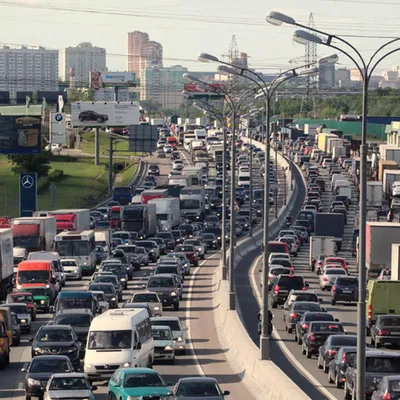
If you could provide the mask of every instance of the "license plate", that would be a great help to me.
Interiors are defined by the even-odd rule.
[[[352,293],[352,290],[344,290],[341,292],[346,293]]]
[[[166,303],[167,301],[167,299],[163,299],[163,303]]]
[[[400,335],[400,332],[391,332],[391,335]]]
[[[158,357],[162,354],[158,353],[155,353],[154,356],[156,357]]]

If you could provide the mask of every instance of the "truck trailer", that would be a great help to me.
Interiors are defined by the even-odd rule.
[[[47,216],[56,218],[57,233],[66,230],[74,231],[85,230],[90,230],[90,209],[57,209],[59,210],[45,211],[38,211],[33,213],[33,217],[45,217]]]
[[[156,206],[153,204],[140,205],[130,205],[122,207],[121,212],[121,229],[125,231],[138,232],[139,239],[143,239],[153,235],[157,232],[156,210]]]
[[[336,247],[336,238],[332,236],[311,236],[310,240],[310,244],[309,263],[310,271],[315,271],[315,264],[317,259],[319,255],[335,255]]]
[[[154,204],[156,207],[156,217],[158,226],[161,230],[168,231],[173,229],[179,225],[181,221],[180,216],[180,203],[179,198],[159,198],[150,200],[148,204]]]
[[[13,250],[13,236],[11,228],[6,228],[4,229],[0,229],[0,290],[0,301],[6,300],[7,294],[11,292],[13,287],[13,275],[14,271]]]
[[[316,216],[315,232],[315,236],[328,236],[335,237],[336,245],[339,252],[341,249],[344,232],[345,223],[344,222],[344,215],[337,213],[317,213]]]

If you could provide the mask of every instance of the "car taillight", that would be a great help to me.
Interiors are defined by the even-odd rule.
[[[315,337],[314,333],[311,333],[311,335],[309,337],[310,342],[315,342]]]
[[[379,329],[377,333],[378,337],[379,336],[389,335],[389,331],[388,330],[380,329]]]
[[[328,278],[325,276],[323,279],[323,281],[328,281]]]
[[[332,286],[331,290],[334,292],[336,292],[337,289],[335,285],[333,286]]]
[[[343,363],[347,363],[347,359],[346,354],[345,352],[342,356],[342,361]]]
[[[385,400],[391,400],[391,396],[390,393],[386,392],[383,396],[382,399]]]
[[[303,288],[302,286],[302,290],[305,291],[307,290],[307,287],[304,286]]]
[[[332,349],[328,351],[328,354],[331,356],[335,355],[337,352],[337,350]]]
[[[304,329],[308,329],[309,325],[310,324],[304,323],[302,325],[303,330]]]
[[[294,319],[297,317],[296,313],[294,312],[293,311],[290,315],[291,318]]]
[[[280,286],[276,285],[278,286],[275,286],[274,290],[275,294],[278,294],[280,289]]]
[[[372,316],[373,312],[372,309],[372,305],[369,305],[368,308],[368,320],[372,320]]]

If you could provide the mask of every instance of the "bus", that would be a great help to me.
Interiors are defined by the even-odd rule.
[[[126,205],[130,204],[132,197],[132,188],[129,186],[117,186],[113,188],[113,199],[114,201],[118,201],[120,205]]]
[[[95,271],[96,263],[96,256],[95,231],[91,230],[86,230],[84,231],[65,231],[55,236],[54,240],[55,244],[55,251],[59,253],[60,258],[72,258],[76,260],[81,268],[83,273],[87,273],[91,274]]]

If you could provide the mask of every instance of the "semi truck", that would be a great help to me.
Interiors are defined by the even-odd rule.
[[[202,186],[187,186],[181,190],[180,195],[180,207],[182,216],[189,219],[193,221],[203,221],[205,216],[205,188]]]
[[[328,138],[336,138],[337,140],[338,136],[337,135],[328,133],[319,133],[318,136],[318,148],[325,152],[327,152],[328,140]]]
[[[334,255],[336,250],[336,238],[332,236],[311,236],[310,240],[310,244],[309,263],[310,271],[315,271],[315,264],[317,259],[319,255]]]
[[[315,232],[315,236],[328,236],[335,237],[336,247],[339,252],[341,249],[344,232],[345,223],[344,222],[344,215],[337,213],[317,213],[316,216]]]
[[[157,223],[160,229],[166,231],[171,230],[178,226],[181,222],[180,215],[181,217],[180,208],[180,203],[179,198],[159,198],[150,200],[148,204],[154,204],[156,207],[156,215]]]
[[[390,266],[391,262],[392,244],[396,244],[400,243],[400,223],[380,222],[366,222],[366,266],[368,270],[373,269],[382,269]]]
[[[56,218],[57,233],[65,230],[77,231],[82,230],[90,230],[90,209],[59,209],[58,210],[48,211],[38,211],[33,213],[33,217],[45,217],[47,216]]]
[[[21,218],[16,218],[11,221],[12,225],[13,241],[15,247],[25,248],[28,252],[45,251],[52,251],[54,243],[54,238],[57,234],[56,219],[55,217],[23,217]]]
[[[149,201],[153,199],[166,198],[168,197],[168,189],[148,189],[150,190],[146,190],[141,193],[141,203],[144,204],[148,204]]]
[[[345,156],[346,154],[346,149],[345,147],[335,146],[332,151],[332,158],[335,162],[341,156]]]
[[[7,294],[11,292],[13,287],[14,261],[13,258],[13,236],[11,228],[6,228],[4,229],[0,229],[0,301],[6,300]]]
[[[179,196],[181,189],[185,186],[175,185],[159,185],[161,186],[157,186],[156,189],[167,189],[168,191],[168,197],[174,197],[179,198]]]
[[[156,207],[154,204],[150,204],[142,205],[137,204],[135,205],[130,205],[122,207],[121,212],[121,229],[124,231],[132,231],[138,233],[139,239],[146,238],[153,235],[157,232]]]

